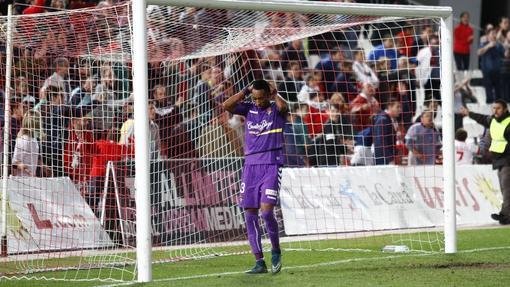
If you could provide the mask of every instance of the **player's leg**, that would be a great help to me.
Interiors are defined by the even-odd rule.
[[[261,240],[261,232],[259,222],[259,210],[254,208],[245,208],[245,219],[249,244],[250,244],[252,252],[255,256],[256,262],[254,267],[246,272],[248,274],[254,274],[267,273],[267,268],[266,264],[264,260],[263,252]]]
[[[279,203],[279,191],[281,176],[281,167],[276,165],[266,167],[266,175],[262,186],[261,205],[261,215],[265,223],[265,227],[272,246],[272,257],[271,262],[273,275],[281,271],[281,253],[278,224],[274,212],[274,207]]]
[[[260,187],[258,180],[259,174],[257,173],[256,166],[245,166],[243,170],[243,177],[241,187],[241,206],[244,210],[245,222],[247,231],[247,235],[250,246],[256,260],[256,263],[254,267],[245,273],[253,274],[267,273],[267,268],[263,257],[263,253],[261,239],[262,234],[260,229],[259,220],[260,195],[259,191]]]
[[[270,240],[272,247],[271,253],[272,253],[271,261],[272,273],[275,274],[280,272],[282,266],[281,263],[281,253],[279,235],[279,230],[277,221],[274,212],[274,205],[265,203],[261,203],[261,215],[264,221],[266,230]]]

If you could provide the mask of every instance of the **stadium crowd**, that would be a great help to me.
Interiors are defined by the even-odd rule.
[[[243,151],[243,119],[220,109],[221,102],[257,78],[269,79],[281,95],[290,103],[290,111],[284,133],[287,166],[396,165],[441,164],[439,39],[436,25],[426,22],[373,24],[375,33],[368,39],[372,48],[357,47],[364,27],[359,26],[258,49],[231,53],[227,55],[179,61],[171,61],[216,37],[219,32],[211,30],[201,23],[229,19],[226,11],[154,8],[149,13],[149,63],[151,156],[152,160],[240,157]],[[12,174],[22,176],[69,176],[76,182],[88,187],[91,194],[98,193],[102,187],[108,161],[132,159],[134,154],[133,101],[130,63],[110,55],[131,49],[122,37],[129,25],[123,18],[127,12],[121,1],[75,1],[52,0],[47,9],[37,6],[43,2],[35,0],[29,6],[17,5],[18,14],[39,13],[56,9],[96,6],[106,8],[103,13],[59,20],[65,24],[53,30],[31,24],[28,17],[18,28],[18,32],[38,36],[15,44],[14,54],[10,128],[10,149]],[[488,29],[479,52],[483,69],[497,63],[492,57],[510,57],[510,51],[507,19],[496,29]],[[275,28],[302,22],[305,18],[267,13],[270,23]],[[471,99],[469,85],[464,82],[457,85],[456,104],[463,106]],[[456,31],[456,60],[462,66],[466,60],[458,46],[457,33],[470,40],[469,31]],[[166,16],[178,23],[163,31],[156,22]],[[460,114],[457,136],[459,144],[467,139]],[[417,93],[421,90],[424,95],[423,109],[418,107]],[[463,163],[472,163],[476,148],[466,147],[472,155]],[[494,98],[502,98],[496,88]],[[96,199],[92,199],[91,205],[97,205]],[[186,29],[191,26],[204,28]]]

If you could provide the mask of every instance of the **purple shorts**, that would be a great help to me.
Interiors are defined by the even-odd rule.
[[[245,165],[243,169],[243,173],[240,193],[241,195],[241,208],[260,208],[260,202],[275,205],[279,205],[279,192],[281,176],[281,165],[271,164],[261,164],[259,165]]]

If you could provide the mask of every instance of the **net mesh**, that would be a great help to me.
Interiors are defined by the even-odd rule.
[[[282,176],[281,207],[276,210],[284,249],[289,252],[302,250],[375,251],[370,243],[407,245],[413,251],[440,251],[443,247],[442,234],[434,228],[442,224],[440,112],[440,74],[438,20],[430,18],[410,19],[366,16],[302,14],[149,6],[147,10],[150,132],[152,232],[155,263],[250,252],[245,244],[246,234],[243,211],[239,206],[245,139],[245,118],[223,110],[221,103],[257,79],[267,79],[290,106],[284,133],[285,168]],[[1,259],[0,277],[35,273],[33,278],[53,278],[71,280],[132,280],[136,274],[135,262],[134,137],[132,64],[131,60],[132,28],[130,4],[13,17],[13,76],[10,94],[11,116],[8,163],[8,256]],[[2,38],[5,43],[7,19],[1,18]],[[429,210],[423,218],[413,218],[417,209]],[[37,271],[60,271],[49,274]]]

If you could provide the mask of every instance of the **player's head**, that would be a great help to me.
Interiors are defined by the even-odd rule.
[[[501,99],[497,99],[494,103],[492,109],[493,107],[493,113],[494,117],[499,118],[505,115],[508,111],[508,107],[506,101],[505,101]]]
[[[266,81],[261,79],[262,80],[255,80],[252,84],[252,99],[255,104],[259,107],[264,108],[268,107],[270,104],[270,94],[271,92],[269,83]]]
[[[455,136],[455,140],[462,142],[465,142],[468,136],[467,131],[462,128],[460,128],[456,130]]]

